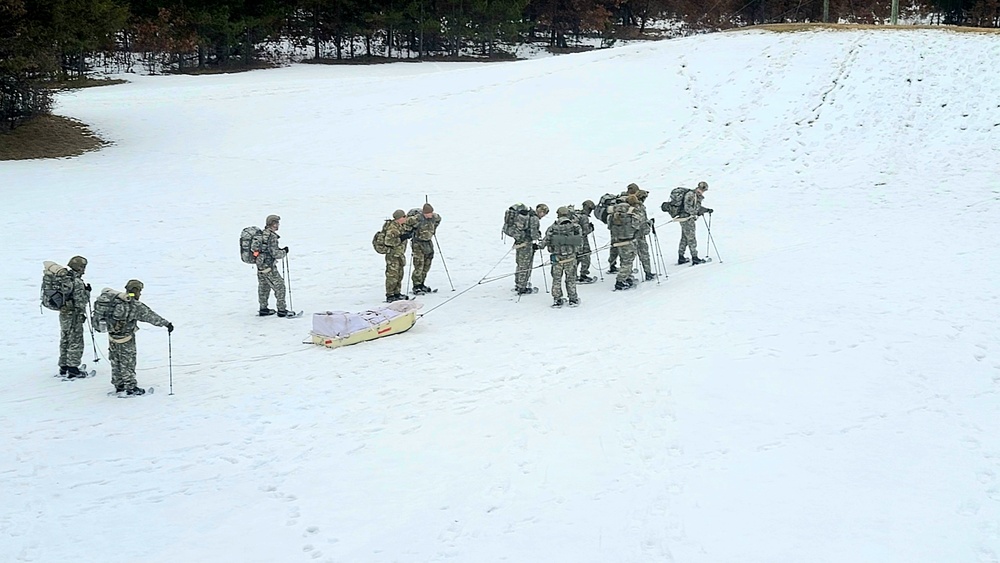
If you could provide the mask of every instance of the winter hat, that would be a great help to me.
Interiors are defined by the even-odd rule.
[[[395,220],[405,217],[406,213],[401,209],[398,209],[393,212],[392,217]]]
[[[428,203],[424,203],[422,207],[422,213],[433,213],[434,209],[432,205]]]
[[[559,217],[563,217],[567,216],[571,213],[570,212],[569,208],[565,206],[562,206],[557,209],[557,216]]]
[[[271,225],[279,222],[280,220],[280,216],[276,215],[270,215],[266,217],[265,227],[271,226]]]
[[[125,284],[125,288],[128,293],[133,294],[137,294],[141,292],[144,286],[142,282],[135,279],[131,279]]]
[[[85,269],[88,263],[87,259],[81,256],[75,256],[70,259],[68,263],[68,267],[78,273],[82,273]]]
[[[700,181],[697,185],[697,189],[707,190],[708,189],[708,185],[705,181]]]
[[[546,216],[549,212],[549,208],[546,204],[542,203],[540,203],[536,206],[536,210]]]

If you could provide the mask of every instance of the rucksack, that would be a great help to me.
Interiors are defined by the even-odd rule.
[[[503,234],[516,238],[526,231],[530,225],[528,216],[531,211],[528,207],[521,203],[516,203],[508,208],[505,213],[503,228]]]
[[[385,236],[387,228],[391,222],[391,220],[386,220],[381,230],[375,233],[372,240],[373,247],[376,252],[383,255],[388,253],[390,249],[385,243]]]
[[[627,204],[621,203],[610,208],[608,216],[608,223],[613,240],[629,240],[634,238],[637,232],[636,218],[628,212],[632,208]]]
[[[670,199],[661,205],[661,210],[669,214],[673,218],[677,218],[681,213],[683,208],[685,196],[692,191],[690,188],[679,187],[672,190],[670,194]]]
[[[109,288],[104,288],[94,303],[92,314],[92,326],[99,332],[115,332],[121,329],[125,322],[127,322],[132,305],[126,293]]]
[[[61,310],[72,297],[73,289],[73,278],[68,268],[50,261],[44,261],[43,277],[40,296],[42,306],[55,311]]]
[[[621,201],[620,196],[615,194],[607,193],[601,197],[594,209],[594,216],[603,223],[608,224],[608,219],[609,209]]]
[[[260,242],[262,233],[261,229],[255,226],[251,226],[243,229],[240,236],[240,257],[243,262],[249,264],[256,264],[256,257],[259,253]]]
[[[563,255],[577,254],[582,247],[583,243],[582,229],[579,224],[569,218],[564,222],[557,221],[551,228],[549,239],[549,249],[552,254]]]

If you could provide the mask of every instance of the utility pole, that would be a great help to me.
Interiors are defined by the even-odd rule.
[[[898,0],[892,0],[891,7],[891,14],[890,19],[891,25],[897,25],[899,8],[899,4]]]
[[[822,20],[825,24],[829,22],[829,0],[824,0],[823,5],[823,9]]]

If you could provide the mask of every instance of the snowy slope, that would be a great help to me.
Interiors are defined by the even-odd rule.
[[[489,65],[302,66],[220,77],[137,77],[127,85],[64,94],[58,110],[89,123],[115,146],[72,160],[0,163],[0,201],[8,214],[7,273],[0,281],[5,375],[0,393],[0,560],[41,562],[310,561],[679,561],[683,562],[914,561],[996,561],[1000,555],[1000,351],[996,240],[1000,233],[1000,109],[995,36],[925,31],[718,34],[541,60]],[[614,294],[611,280],[580,288],[582,307],[554,312],[545,293],[514,301],[510,279],[476,284],[514,268],[499,237],[502,209],[514,202],[576,205],[637,180],[656,209],[672,187],[707,180],[721,262],[695,268],[668,266],[669,280]],[[278,212],[291,255],[293,303],[305,311],[364,310],[383,299],[382,263],[368,241],[392,209],[418,206],[427,195],[444,218],[439,235],[455,293],[438,258],[427,282],[442,292],[424,299],[426,316],[406,335],[334,351],[302,344],[310,321],[256,318],[255,275],[236,258],[239,229]],[[108,362],[101,360],[97,379],[65,383],[56,378],[57,315],[36,313],[41,262],[88,257],[87,279],[97,288],[142,279],[144,302],[173,322],[174,397],[167,394],[167,334],[153,327],[139,333],[139,384],[156,386],[157,394],[133,401],[108,398]],[[678,230],[657,211],[663,255],[674,262]]]

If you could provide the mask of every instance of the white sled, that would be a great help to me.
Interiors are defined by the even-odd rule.
[[[312,343],[330,348],[346,346],[404,332],[413,327],[416,321],[416,311],[423,305],[413,301],[396,301],[384,307],[359,313],[351,313],[338,311],[313,314]]]

